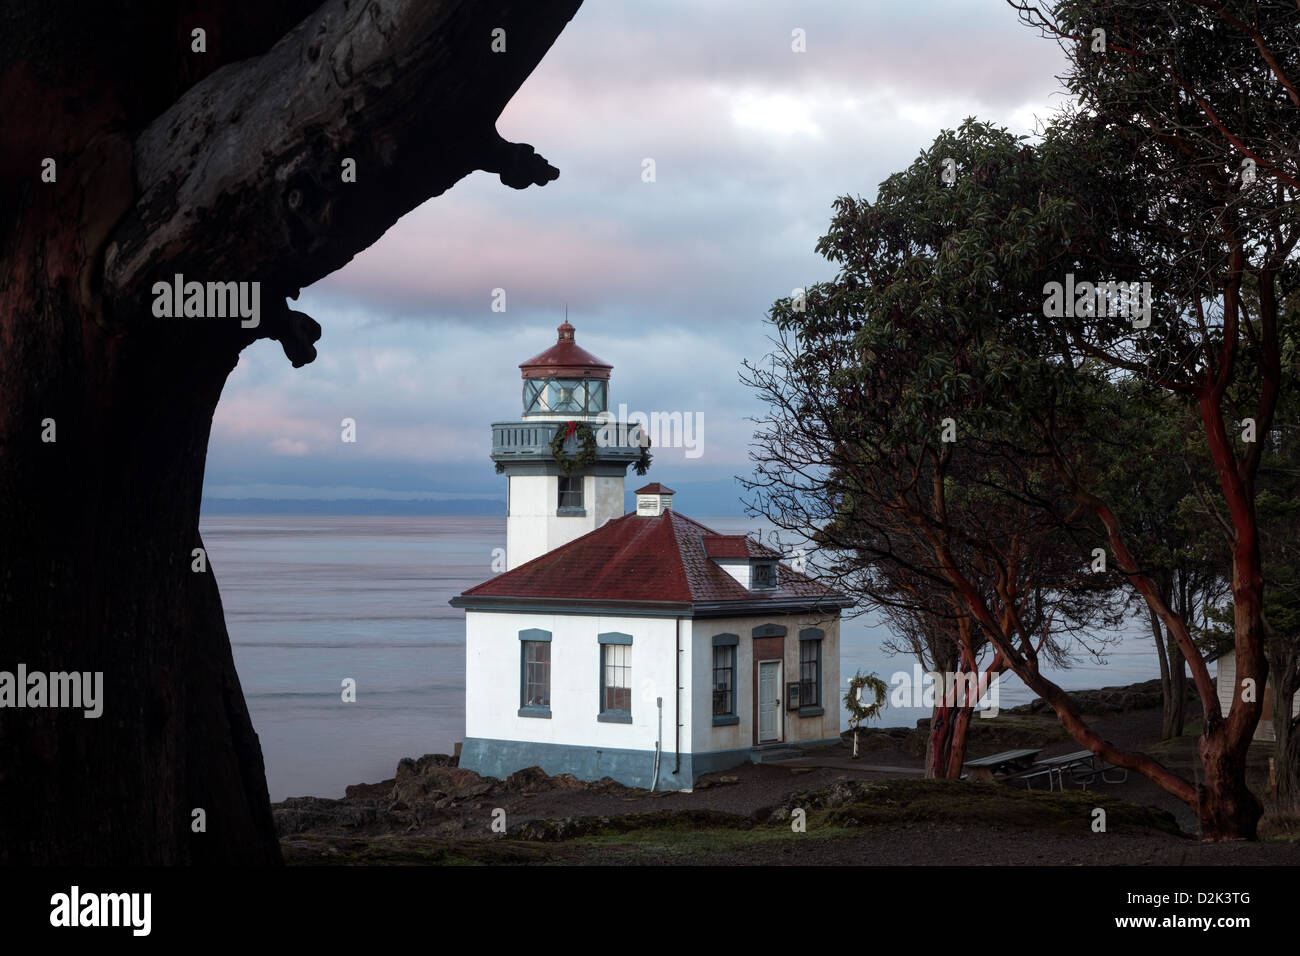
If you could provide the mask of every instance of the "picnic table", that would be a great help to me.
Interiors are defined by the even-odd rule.
[[[1084,750],[1036,761],[1031,768],[1033,772],[1026,774],[1023,778],[1029,787],[1029,781],[1040,776],[1047,776],[1050,791],[1055,789],[1054,782],[1059,785],[1061,791],[1065,791],[1065,777],[1066,773],[1085,790],[1100,776],[1105,783],[1120,783],[1127,780],[1127,770],[1107,764],[1090,751]],[[1110,779],[1106,774],[1117,770],[1122,776],[1118,779]]]
[[[969,771],[967,775],[976,780],[992,783],[997,775],[1019,774],[1031,769],[1042,748],[1012,750],[965,762],[964,767]]]

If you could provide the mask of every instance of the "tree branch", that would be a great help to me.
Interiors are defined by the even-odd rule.
[[[151,285],[179,273],[199,281],[260,281],[268,320],[254,329],[231,322],[230,342],[239,349],[258,337],[278,337],[296,366],[312,359],[319,325],[282,305],[282,299],[341,267],[411,210],[478,168],[496,173],[513,189],[545,184],[559,175],[531,146],[506,142],[495,130],[495,120],[580,6],[581,0],[376,0],[362,4],[329,0],[263,55],[227,65],[190,89],[134,141],[136,202],[112,232],[103,257],[107,323],[125,328],[151,321]],[[343,160],[355,160],[355,182],[344,182]],[[504,31],[505,52],[493,51],[496,29]]]

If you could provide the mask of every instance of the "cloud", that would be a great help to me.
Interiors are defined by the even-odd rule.
[[[302,456],[309,452],[309,446],[305,441],[294,439],[281,438],[274,439],[270,444],[270,450],[277,455]]]
[[[835,272],[814,250],[839,194],[873,196],[878,182],[910,163],[940,132],[973,115],[1025,132],[1057,102],[1061,52],[1018,23],[1009,7],[949,0],[912,4],[848,4],[835,0],[774,0],[758,5],[731,0],[663,0],[653,5],[587,4],[499,118],[505,137],[532,144],[562,170],[559,181],[517,192],[481,171],[408,215],[346,266],[304,292],[298,306],[324,325],[317,362],[293,371],[272,342],[258,342],[244,353],[214,418],[208,469],[212,487],[265,483],[394,491],[501,489],[490,461],[490,422],[519,415],[519,362],[550,344],[567,305],[582,344],[616,366],[610,400],[638,409],[702,414],[704,454],[688,459],[682,449],[656,448],[654,471],[700,481],[745,471],[757,400],[737,379],[741,362],[766,352],[764,317],[773,300]],[[357,443],[340,442],[343,417],[357,420]],[[807,53],[791,51],[791,30],[806,30]],[[655,159],[655,182],[642,181],[642,160]],[[506,312],[492,311],[494,289],[505,289]]]

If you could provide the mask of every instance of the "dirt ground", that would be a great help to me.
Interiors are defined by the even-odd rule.
[[[842,826],[822,815],[801,834],[784,825],[752,825],[764,810],[789,803],[794,796],[854,781],[913,781],[921,778],[924,761],[899,742],[877,737],[855,762],[847,745],[818,749],[797,760],[745,765],[701,779],[692,792],[651,792],[617,786],[584,785],[519,793],[496,784],[491,791],[432,809],[392,813],[393,781],[350,787],[348,800],[315,803],[365,808],[355,825],[322,823],[282,834],[282,845],[289,862],[426,862],[765,865],[944,865],[948,864],[1219,865],[1300,864],[1300,839],[1208,844],[1197,840],[1195,819],[1188,807],[1134,772],[1122,783],[1097,783],[1084,793],[1038,797],[1073,808],[1070,826],[977,815],[963,796],[967,784],[949,783],[955,804],[946,796],[919,817],[913,812],[885,825]],[[1182,834],[1146,827],[1098,834],[1087,824],[1094,793],[1098,801],[1119,801],[1170,813]],[[1094,719],[1093,726],[1116,746],[1140,747],[1159,737],[1159,711],[1138,711]],[[576,835],[545,842],[516,836],[520,826],[532,821],[563,821]],[[1166,763],[1192,776],[1195,735],[1163,745]],[[1252,755],[1252,784],[1264,789],[1267,747]],[[1058,739],[1042,747],[1043,757],[1079,750],[1075,741]],[[742,819],[742,829],[712,824],[709,811]],[[511,832],[503,835],[492,827],[501,810]],[[588,819],[599,817],[611,825],[593,830]]]

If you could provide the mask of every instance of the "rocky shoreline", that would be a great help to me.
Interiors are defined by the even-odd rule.
[[[852,761],[848,731],[841,744],[807,751],[798,759],[742,766],[701,778],[691,792],[651,792],[606,779],[589,782],[531,767],[501,779],[481,777],[444,753],[402,759],[390,780],[349,786],[342,800],[300,796],[272,805],[285,859],[292,863],[632,863],[859,863],[884,853],[888,862],[908,864],[1065,862],[1097,864],[1155,862],[1300,863],[1300,840],[1228,845],[1198,844],[1188,809],[1134,774],[1128,784],[1052,794],[1007,786],[921,779],[927,720],[915,728],[873,728],[859,731],[860,760]],[[1102,733],[1124,746],[1138,745],[1159,731],[1159,682],[1072,694]],[[974,756],[1016,746],[1041,747],[1045,756],[1079,749],[1035,703],[972,724],[970,752]],[[1110,823],[1108,839],[1098,840],[1090,825],[1096,807],[1105,807]],[[806,830],[791,829],[795,809],[807,814]]]

